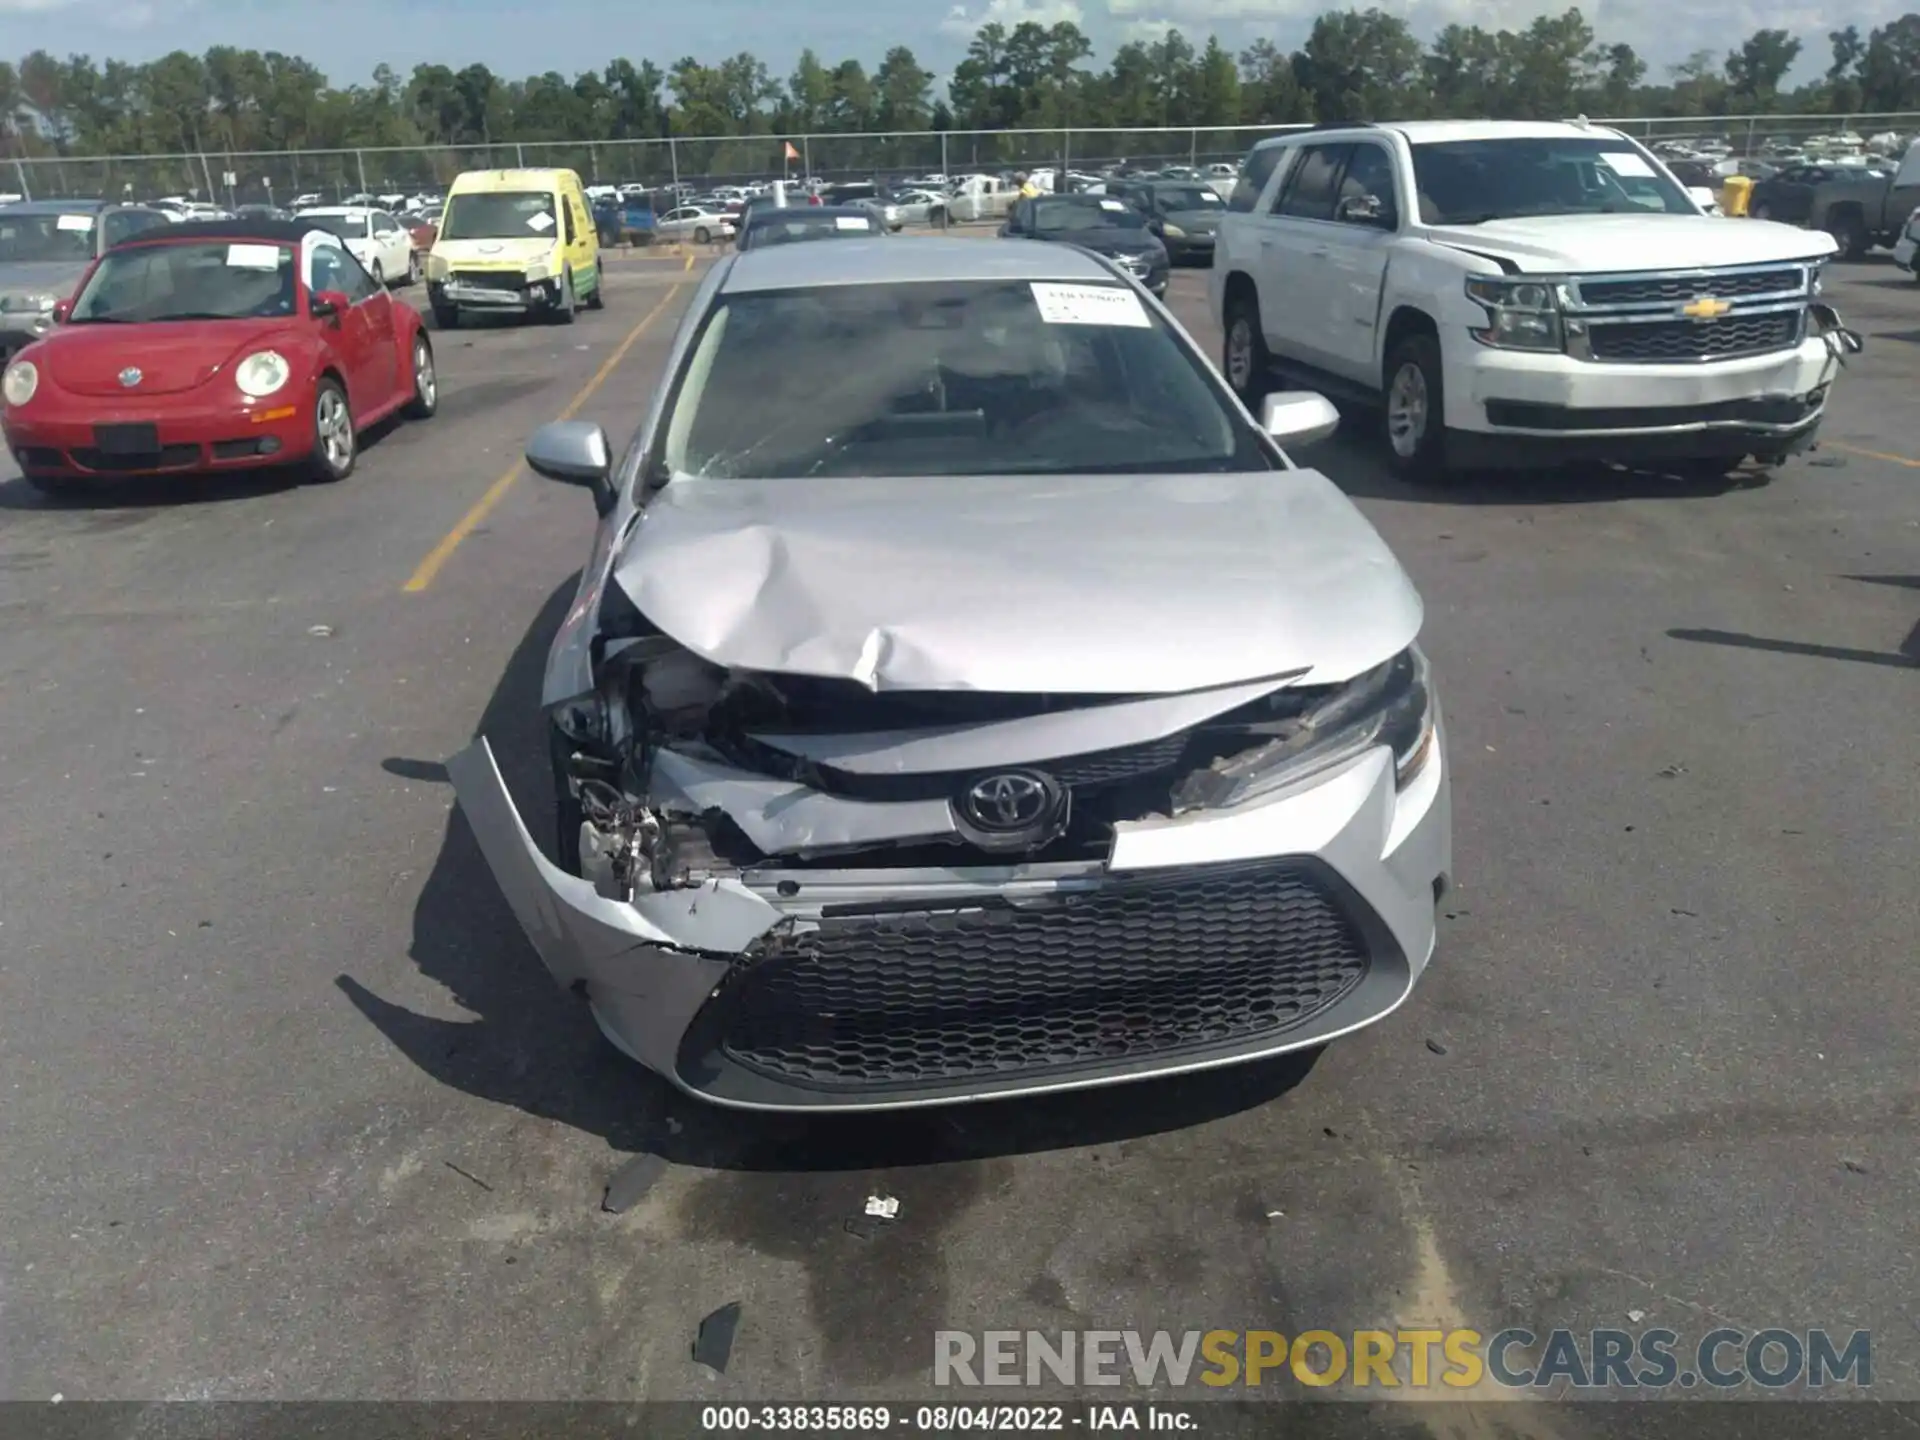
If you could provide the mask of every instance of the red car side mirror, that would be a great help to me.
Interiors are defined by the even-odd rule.
[[[310,302],[311,314],[317,318],[336,317],[342,314],[351,307],[351,301],[348,295],[343,292],[332,290],[324,290],[311,293]]]
[[[56,303],[53,312],[53,319],[56,324],[65,323],[70,317],[73,306],[72,299],[62,299]]]

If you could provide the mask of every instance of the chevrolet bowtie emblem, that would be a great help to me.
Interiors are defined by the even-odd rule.
[[[1729,312],[1732,307],[1730,303],[1707,297],[1701,297],[1682,307],[1681,313],[1687,317],[1702,320],[1717,318]]]

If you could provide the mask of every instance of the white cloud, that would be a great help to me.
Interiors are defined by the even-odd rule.
[[[968,42],[983,25],[997,23],[1009,29],[1020,23],[1031,22],[1050,27],[1057,23],[1085,24],[1085,9],[1075,0],[987,0],[984,4],[971,8],[963,4],[954,4],[938,26],[944,35]]]
[[[67,8],[76,0],[0,0],[0,14],[41,14]]]

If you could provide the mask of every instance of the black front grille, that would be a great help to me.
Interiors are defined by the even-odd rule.
[[[1799,291],[1805,287],[1805,274],[1798,266],[1740,273],[1711,273],[1687,276],[1630,278],[1618,280],[1584,279],[1577,284],[1580,302],[1585,305],[1680,303],[1704,297],[1726,300]]]
[[[816,929],[785,937],[720,993],[690,1036],[698,1048],[773,1080],[816,1090],[859,1092],[1052,1074],[1245,1046],[1294,1030],[1351,992],[1369,971],[1368,953],[1358,927],[1319,868],[1302,862],[1262,860],[1140,876],[1110,876],[1094,889],[1033,899],[956,902],[951,908],[828,913]]]
[[[453,270],[452,281],[466,286],[517,293],[525,287],[525,278],[522,274],[465,270]]]
[[[1592,325],[1589,332],[1590,352],[1596,360],[1651,363],[1733,358],[1793,347],[1801,339],[1804,311],[1791,310],[1731,316],[1709,321],[1686,320]]]
[[[1045,770],[1070,789],[1076,789],[1128,782],[1169,769],[1181,761],[1189,740],[1189,732],[1181,732],[1166,738],[1132,746],[1042,762],[1036,768]]]
[[[186,468],[200,463],[203,451],[198,444],[174,444],[162,447],[158,452],[145,454],[110,454],[94,448],[76,448],[70,452],[73,463],[85,469],[101,472],[139,472]]]

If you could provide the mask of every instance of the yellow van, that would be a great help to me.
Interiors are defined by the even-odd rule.
[[[602,308],[603,282],[597,233],[579,175],[569,169],[513,169],[465,172],[453,182],[426,267],[429,300],[435,320],[443,328],[454,328],[463,313],[520,313],[571,323],[578,307]]]

